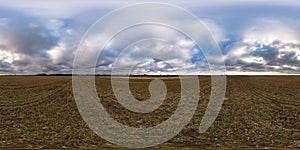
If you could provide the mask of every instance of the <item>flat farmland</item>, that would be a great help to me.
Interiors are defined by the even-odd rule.
[[[228,76],[226,94],[222,108],[216,120],[206,133],[198,134],[198,129],[206,108],[209,101],[211,84],[211,78],[207,76],[199,76],[200,92],[199,90],[200,99],[194,116],[186,127],[176,136],[167,142],[166,142],[155,147],[160,148],[253,148],[300,148],[300,76]],[[118,148],[97,135],[88,127],[79,114],[72,91],[72,76],[0,76],[0,148],[6,149],[15,148]],[[159,78],[165,83],[167,90],[166,98],[162,105],[154,111],[149,113],[143,114],[132,112],[123,107],[117,100],[112,89],[110,77],[101,76],[97,76],[95,80],[97,91],[103,105],[108,113],[116,120],[125,125],[138,128],[145,128],[157,125],[170,117],[176,109],[180,99],[181,84],[179,79],[175,77],[134,77],[130,78],[130,89],[134,97],[143,102],[151,97],[147,87],[154,78]]]

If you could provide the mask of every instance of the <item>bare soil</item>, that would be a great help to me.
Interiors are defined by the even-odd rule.
[[[156,148],[189,148],[193,149],[200,148],[245,148],[249,149],[272,148],[300,148],[300,76],[229,76],[227,79],[227,90],[225,100],[221,112],[216,120],[206,133],[200,134],[197,131],[209,100],[210,92],[210,77],[200,76],[199,81],[201,89],[199,92],[201,98],[199,102],[198,108],[193,118],[188,125],[176,136],[167,142],[156,146]],[[91,149],[106,148],[119,148],[101,138],[88,128],[78,112],[72,91],[72,77],[68,76],[0,76],[0,149],[19,148],[87,148]],[[110,77],[105,77],[97,76],[96,81],[97,91],[102,103],[111,116],[121,123],[132,127],[143,128],[157,125],[170,117],[175,110],[180,98],[180,82],[178,78],[174,77],[169,78],[165,77],[161,78],[165,83],[168,90],[167,97],[163,104],[156,110],[147,114],[140,114],[132,112],[122,107],[115,98],[111,86]],[[153,78],[134,77],[130,79],[130,88],[134,96],[141,101],[149,99],[150,95],[148,87]]]

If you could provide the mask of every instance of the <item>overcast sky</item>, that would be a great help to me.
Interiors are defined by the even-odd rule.
[[[242,2],[237,0],[220,1],[222,0],[201,1],[158,1],[181,7],[189,11],[200,19],[210,31],[218,43],[222,52],[228,74],[300,74],[300,2],[296,1],[262,0],[246,0]],[[71,73],[73,61],[77,45],[84,34],[94,22],[111,11],[120,7],[143,2],[139,0],[118,0],[112,2],[99,0],[74,1],[68,0],[45,0],[41,1],[25,0],[12,0],[8,1],[0,0],[0,74]],[[209,67],[201,51],[189,38],[173,30],[162,27],[148,25],[144,25],[122,32],[112,40],[111,45],[107,46],[100,56],[96,66],[97,73],[109,73],[114,65],[125,68],[129,65],[136,65],[131,73],[146,74],[172,74],[176,72],[187,74],[194,71],[198,74],[209,72]],[[127,47],[128,41],[140,40],[150,35],[170,35],[164,37],[170,45],[166,47],[164,42],[145,41],[135,45],[120,57],[122,50]],[[165,62],[154,57],[167,56]],[[184,18],[177,18],[180,22],[184,23]],[[184,61],[183,56],[191,61]],[[169,62],[177,65],[172,67]],[[173,43],[177,48],[171,48]]]

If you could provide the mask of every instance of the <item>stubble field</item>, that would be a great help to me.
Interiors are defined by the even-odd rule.
[[[227,77],[227,83],[226,96],[220,113],[216,120],[206,133],[202,134],[198,133],[198,129],[209,100],[210,92],[210,77],[200,76],[199,81],[201,90],[199,91],[200,99],[198,107],[194,116],[190,122],[178,135],[167,142],[156,146],[157,148],[166,147],[213,148],[219,147],[224,148],[263,148],[267,147],[284,148],[300,148],[300,76],[231,76]],[[91,130],[87,126],[78,112],[72,91],[72,77],[68,76],[0,76],[0,148],[6,149],[9,148],[119,148],[102,139]],[[97,76],[96,81],[97,91],[102,103],[111,116],[121,123],[130,126],[140,128],[150,127],[158,124],[169,118],[176,109],[178,103],[180,98],[180,82],[178,78],[162,78],[166,85],[168,91],[166,100],[158,109],[150,113],[144,114],[140,114],[132,112],[122,107],[115,98],[111,86],[110,77]],[[150,96],[148,89],[148,85],[152,81],[152,77],[142,78],[130,78],[130,88],[134,96],[139,100],[147,100]]]

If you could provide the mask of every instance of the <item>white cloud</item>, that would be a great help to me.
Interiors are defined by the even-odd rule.
[[[285,43],[292,43],[297,44],[300,38],[296,31],[298,30],[293,30],[289,28],[277,27],[271,28],[273,27],[264,27],[260,29],[258,29],[250,30],[246,32],[244,38],[244,42],[250,43],[259,42],[258,44],[263,44],[268,45],[272,43],[274,41],[279,40]]]
[[[255,72],[259,71],[264,72],[268,71],[270,72],[274,71],[286,73],[300,73],[300,58],[300,46],[299,42],[300,38],[300,33],[297,29],[295,25],[280,21],[276,19],[268,18],[263,18],[252,24],[250,24],[248,28],[246,28],[241,40],[237,42],[233,42],[227,51],[226,56],[226,63],[230,71],[238,70],[242,72],[245,71],[251,71]]]
[[[185,40],[184,38],[183,40],[179,40],[177,43],[177,45],[181,47],[190,48],[190,49],[195,46],[194,42],[190,40]]]
[[[241,60],[247,63],[251,63],[262,64],[266,64],[266,62],[263,57],[248,57],[246,58],[241,58]]]
[[[201,18],[202,23],[208,28],[216,41],[219,42],[225,42],[231,40],[227,37],[226,37],[225,33],[226,33],[223,28],[218,25],[214,20],[206,18]]]
[[[58,45],[47,51],[47,52],[50,56],[53,63],[54,64],[56,64],[62,61],[63,55],[67,54],[65,53],[66,49],[66,45],[63,43],[59,43]]]
[[[113,67],[120,69],[128,69],[129,72],[132,68],[131,67],[135,66],[135,72],[147,71],[143,73],[156,72],[160,72],[160,73],[173,71],[176,70],[180,71],[188,69],[193,69],[187,66],[194,66],[190,61],[191,56],[193,51],[180,47],[177,45],[170,45],[164,42],[155,40],[150,40],[148,41],[143,41],[140,43],[138,43],[131,48],[127,49],[127,51],[122,53],[125,54],[115,59],[117,60],[113,63]]]

